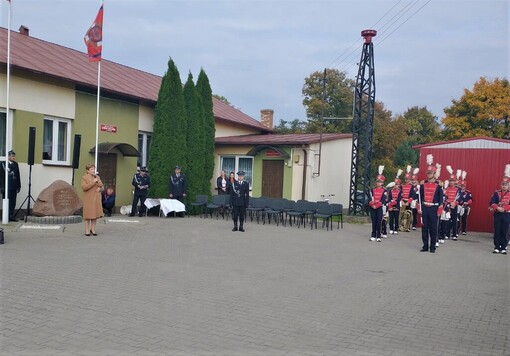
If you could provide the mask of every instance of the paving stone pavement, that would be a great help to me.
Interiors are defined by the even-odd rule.
[[[36,229],[20,222],[5,227],[5,244],[0,246],[0,355],[277,355],[510,355],[509,256],[493,255],[490,235],[473,233],[439,247],[436,254],[420,253],[421,244],[420,231],[399,234],[379,242],[369,242],[370,225],[364,224],[344,224],[344,229],[330,231],[247,222],[245,233],[233,232],[229,221],[206,218],[130,218],[115,216],[98,224],[98,237],[84,237],[82,224],[66,225],[54,230]]]

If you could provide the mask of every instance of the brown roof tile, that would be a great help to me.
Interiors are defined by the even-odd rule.
[[[16,68],[46,75],[87,87],[97,88],[97,64],[89,61],[86,53],[65,47],[13,31],[11,31],[11,68]],[[101,90],[152,104],[156,104],[162,77],[103,59],[101,63]],[[258,121],[213,97],[213,109],[215,117],[240,125],[245,125],[266,132],[271,131]],[[0,63],[5,65],[7,61],[7,29],[0,27]]]
[[[254,135],[220,137],[216,137],[216,144],[223,145],[256,145],[263,144],[286,145],[297,145],[317,143],[321,141],[321,136],[318,132],[313,134],[276,134]],[[340,139],[352,139],[352,134],[330,133],[322,134],[322,142]]]

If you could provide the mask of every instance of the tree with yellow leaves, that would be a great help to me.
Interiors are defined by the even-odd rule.
[[[506,79],[501,79],[497,78],[492,81],[482,76],[474,85],[472,90],[464,89],[464,95],[458,100],[452,100],[452,105],[444,110],[446,115],[442,120],[444,127],[442,133],[443,139],[447,140],[471,137],[487,136],[497,138],[510,138],[510,128],[509,124],[510,108],[510,82]]]

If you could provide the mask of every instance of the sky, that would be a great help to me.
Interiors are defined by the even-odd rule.
[[[482,77],[510,79],[509,49],[510,9],[509,0],[226,0],[104,0],[103,58],[163,77],[170,58],[174,61],[184,83],[190,71],[196,79],[201,68],[207,73],[214,94],[225,96],[233,106],[259,121],[261,109],[273,109],[275,124],[282,120],[307,120],[302,95],[303,80],[313,72],[331,68],[346,72],[348,78],[355,80],[363,47],[362,29],[375,29],[379,34],[373,39],[376,92],[375,98],[396,116],[414,106],[425,107],[440,119],[444,116],[444,108],[452,105],[452,99],[458,99]],[[84,35],[92,23],[101,4],[101,0],[11,0],[11,30],[18,30],[21,25],[28,26],[31,36],[85,52]],[[0,2],[0,27],[7,27],[9,6],[7,1]]]

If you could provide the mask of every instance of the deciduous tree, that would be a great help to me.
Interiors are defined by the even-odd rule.
[[[336,69],[326,69],[326,79],[324,87],[324,71],[317,71],[312,73],[306,78],[302,89],[303,101],[303,105],[305,106],[308,119],[307,132],[319,132],[321,129],[324,132],[351,132],[351,121],[347,120],[324,121],[321,128],[320,120],[322,116],[327,117],[352,117],[353,92],[355,84],[354,80],[346,78],[346,72],[341,72]]]
[[[501,79],[497,78],[491,81],[482,76],[474,85],[472,90],[464,89],[464,94],[459,100],[452,100],[452,105],[444,110],[446,115],[442,120],[444,127],[442,134],[444,139],[456,139],[467,137],[487,136],[491,137],[508,139],[510,135],[509,121],[510,111],[510,85],[508,79]]]

